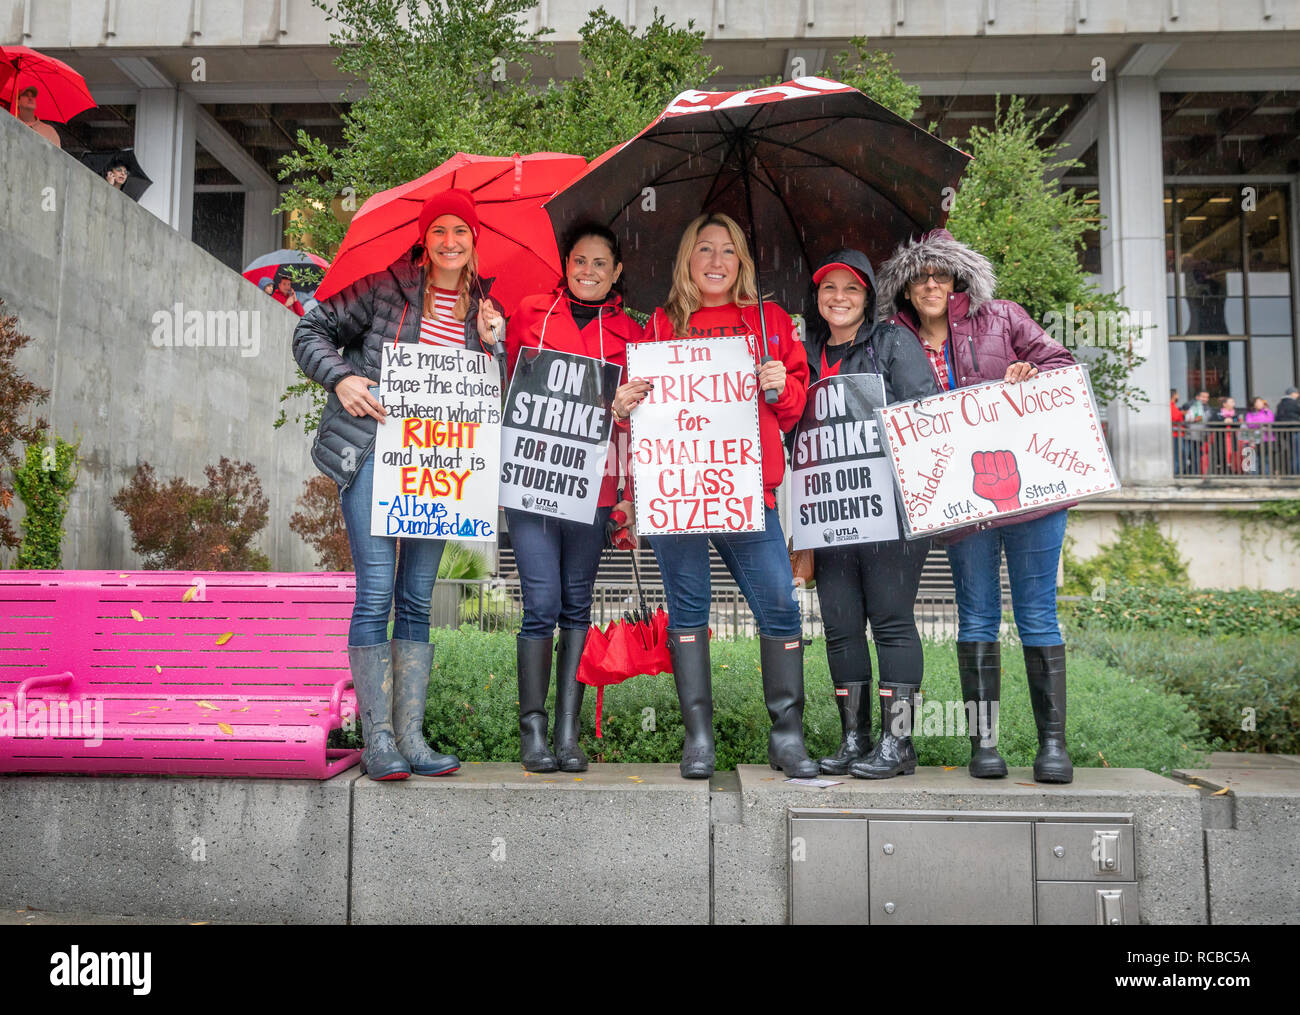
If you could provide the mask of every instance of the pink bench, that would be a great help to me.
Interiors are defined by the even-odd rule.
[[[345,646],[355,592],[351,573],[0,571],[0,773],[151,774],[326,779],[357,763],[360,751],[326,748],[327,736],[357,714]]]

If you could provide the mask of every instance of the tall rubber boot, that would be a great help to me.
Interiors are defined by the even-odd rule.
[[[456,756],[436,752],[425,742],[423,728],[434,648],[431,643],[398,639],[391,641],[394,682],[393,721],[397,749],[407,761],[413,773],[422,776],[438,776],[454,773],[461,764]]]
[[[872,684],[868,682],[849,685],[835,688],[835,698],[840,717],[842,730],[842,742],[835,755],[820,759],[819,768],[822,774],[847,775],[849,765],[869,753],[872,748],[871,733],[871,694]]]
[[[577,673],[587,638],[588,628],[578,629],[561,629],[555,662],[556,684],[554,739],[554,753],[560,770],[566,772],[582,772],[588,769],[588,759],[579,745],[580,717],[585,685],[577,681]]]
[[[776,638],[760,634],[760,656],[764,696],[771,721],[768,751],[769,764],[791,778],[815,778],[820,772],[818,763],[808,758],[803,736],[804,681],[803,668],[803,643],[800,635]]]
[[[891,684],[881,681],[879,691],[882,725],[880,741],[868,756],[850,765],[848,773],[857,778],[880,779],[913,774],[918,763],[912,740],[912,733],[917,704],[916,687],[911,685]]]
[[[360,761],[360,771],[375,781],[399,780],[409,778],[412,769],[397,748],[392,721],[393,674],[389,642],[371,646],[348,646],[348,656],[365,746]]]
[[[1023,646],[1029,691],[1040,745],[1033,766],[1035,782],[1071,784],[1074,770],[1065,743],[1066,692],[1065,645],[1050,646]]]
[[[525,770],[531,772],[555,772],[558,768],[558,762],[548,749],[546,699],[550,684],[553,638],[531,639],[518,636],[517,641],[517,666],[520,710],[521,760]]]
[[[999,778],[1007,776],[1007,767],[997,750],[997,714],[1000,703],[1000,644],[995,642],[957,642],[957,655],[960,681],[966,710],[971,751],[969,774],[977,778]]]
[[[713,725],[713,708],[708,626],[685,629],[668,629],[668,646],[673,665],[674,678],[681,709],[685,732],[680,774],[686,779],[704,779],[712,776],[715,768],[715,749]]]

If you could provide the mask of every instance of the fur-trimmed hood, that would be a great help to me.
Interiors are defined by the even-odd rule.
[[[882,264],[877,274],[878,294],[876,309],[879,320],[886,320],[900,310],[912,307],[906,297],[906,281],[927,265],[953,273],[955,290],[969,292],[968,317],[975,315],[983,304],[993,299],[996,286],[996,278],[991,264],[987,258],[954,239],[946,229],[936,229],[915,240],[910,240],[899,246],[893,255]]]

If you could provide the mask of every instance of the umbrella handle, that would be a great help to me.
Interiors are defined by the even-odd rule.
[[[640,582],[635,549],[630,549],[631,560],[632,568],[638,596],[640,610],[644,615],[648,615],[648,608],[646,599]]]
[[[604,685],[597,685],[596,711],[595,734],[597,738],[603,738],[602,731],[601,719],[603,707],[603,699]]]

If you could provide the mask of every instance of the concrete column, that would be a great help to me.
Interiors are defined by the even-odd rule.
[[[242,263],[246,265],[258,256],[278,249],[281,245],[280,215],[272,214],[279,201],[279,195],[274,187],[250,188],[245,192],[244,215],[243,248]]]
[[[1103,289],[1122,290],[1122,300],[1140,321],[1154,325],[1144,331],[1146,358],[1131,374],[1131,380],[1151,399],[1137,413],[1119,405],[1110,406],[1111,444],[1122,481],[1163,482],[1172,479],[1171,434],[1166,402],[1169,385],[1169,358],[1166,301],[1161,123],[1158,87],[1154,75],[1126,75],[1121,72],[1098,93],[1103,112],[1098,136],[1099,196],[1107,227],[1101,235]]]
[[[189,239],[192,233],[195,149],[195,126],[196,104],[192,98],[174,88],[141,88],[136,107],[135,146],[137,158],[153,183],[141,200],[141,205]]]

